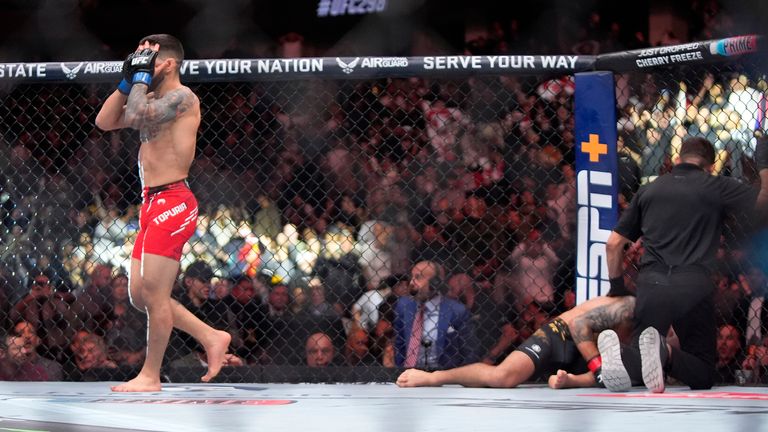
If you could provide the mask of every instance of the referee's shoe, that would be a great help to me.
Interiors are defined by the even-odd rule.
[[[631,386],[631,380],[621,358],[621,349],[619,337],[615,331],[611,330],[605,330],[598,335],[598,349],[600,353],[602,361],[602,367],[601,372],[603,385],[612,392],[627,391]]]
[[[648,390],[654,393],[663,393],[665,390],[665,379],[664,366],[669,358],[669,354],[665,340],[654,327],[647,327],[641,334],[639,340],[639,346],[641,358],[642,372],[643,381]]]

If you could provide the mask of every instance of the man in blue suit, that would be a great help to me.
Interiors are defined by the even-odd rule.
[[[477,361],[477,343],[472,326],[470,312],[464,305],[443,295],[445,272],[441,265],[430,261],[421,261],[411,269],[410,291],[412,296],[401,296],[395,306],[394,329],[396,333],[395,348],[395,360],[398,367],[426,369],[448,369]]]

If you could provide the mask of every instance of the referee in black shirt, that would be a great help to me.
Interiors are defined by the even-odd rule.
[[[755,156],[761,182],[759,191],[732,178],[710,175],[716,156],[712,144],[704,138],[694,137],[683,141],[679,158],[670,173],[663,175],[637,192],[611,234],[606,245],[608,270],[611,280],[610,295],[630,295],[624,287],[622,266],[625,245],[642,237],[645,250],[637,279],[634,332],[631,346],[620,351],[618,338],[612,330],[601,333],[598,343],[603,361],[602,371],[606,387],[613,391],[626,390],[632,382],[639,384],[640,380],[653,392],[663,392],[666,373],[694,389],[709,389],[713,386],[716,360],[716,329],[713,300],[715,287],[710,274],[721,234],[725,215],[732,214],[737,217],[761,217],[768,201],[768,143],[763,139],[758,140]],[[680,341],[680,349],[671,349],[662,336],[667,334],[672,325]]]

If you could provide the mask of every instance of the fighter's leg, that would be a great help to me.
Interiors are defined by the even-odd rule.
[[[135,258],[131,258],[131,266],[129,274],[129,298],[132,305],[138,310],[143,313],[146,313],[146,308],[141,294],[142,286],[141,265],[141,261]]]
[[[440,386],[447,384],[458,384],[468,387],[497,387],[506,388],[515,387],[529,378],[533,375],[535,368],[533,361],[525,354],[515,350],[498,366],[489,365],[484,363],[476,363],[448,370],[431,372],[426,372],[414,369],[407,370],[400,375],[396,382],[399,387]]]
[[[208,368],[207,373],[200,379],[204,382],[208,382],[216,376],[220,371],[224,363],[226,354],[231,340],[231,336],[228,332],[215,329],[206,324],[193,314],[177,301],[172,298],[171,303],[172,312],[175,327],[191,335],[204,347],[207,357]]]
[[[208,362],[208,372],[200,379],[206,383],[216,376],[220,370],[232,336],[225,331],[221,331],[211,328],[190,312],[175,299],[170,299],[173,319],[173,326],[189,334],[197,340],[206,350]],[[132,304],[140,311],[146,313],[146,307],[143,296],[141,260],[132,259],[129,281],[129,292]],[[175,277],[178,267],[172,273]],[[148,253],[147,256],[156,256]]]
[[[141,283],[139,293],[140,297],[135,302],[142,302],[148,316],[147,347],[145,362],[137,377],[123,384],[113,387],[112,391],[125,392],[136,392],[159,391],[161,387],[160,380],[160,370],[163,358],[174,323],[173,312],[170,295],[178,270],[179,264],[176,260],[156,255],[144,254],[141,264]]]
[[[516,350],[509,354],[502,363],[498,365],[492,378],[491,386],[507,388],[515,387],[529,379],[534,375],[536,369],[533,360],[525,353]]]

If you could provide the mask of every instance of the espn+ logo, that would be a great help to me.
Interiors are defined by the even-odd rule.
[[[588,169],[580,170],[577,174],[577,259],[576,265],[577,277],[577,303],[593,298],[608,292],[610,286],[607,263],[606,244],[612,229],[605,229],[601,227],[601,212],[615,212],[616,200],[612,192],[614,184],[614,176],[612,172],[601,170],[599,164],[600,158],[608,154],[608,146],[600,142],[599,134],[589,134],[589,141],[581,143],[581,152],[589,154],[589,160]]]

